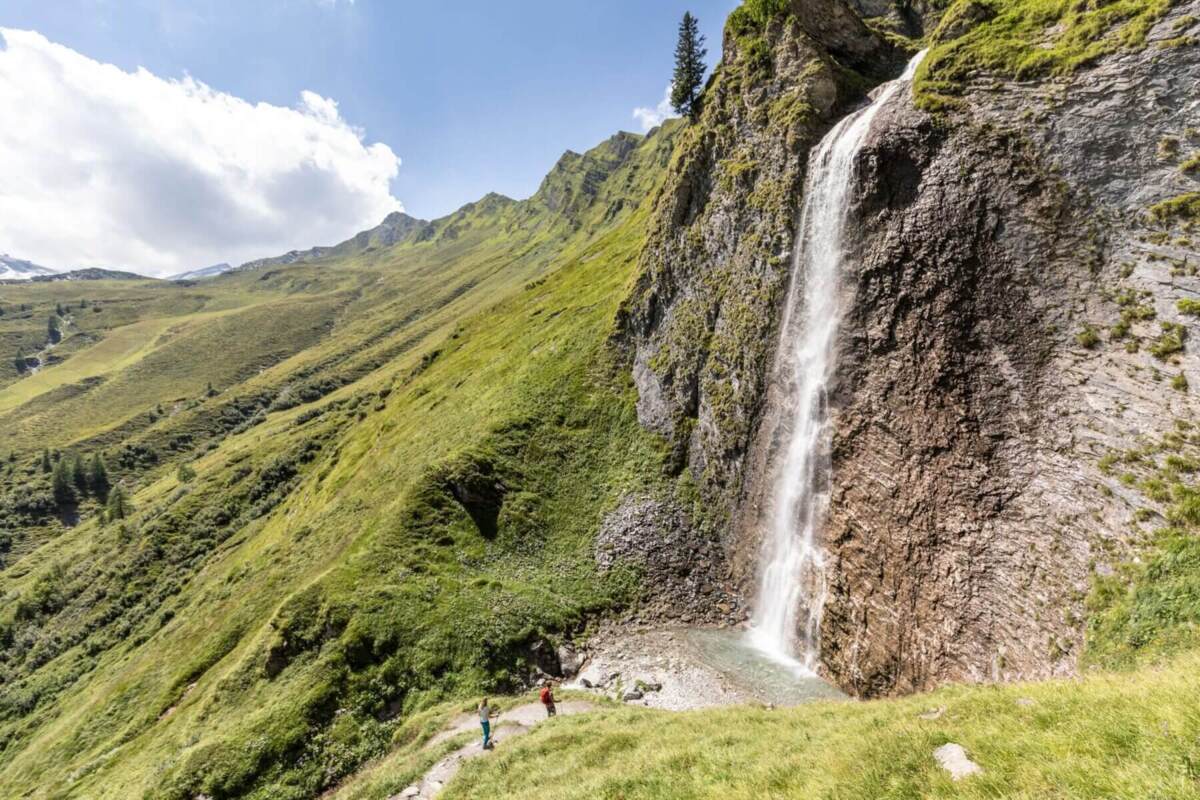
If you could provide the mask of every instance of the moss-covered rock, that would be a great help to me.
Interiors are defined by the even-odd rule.
[[[775,342],[778,313],[791,271],[791,255],[809,151],[835,118],[863,98],[864,91],[895,68],[898,51],[866,27],[850,7],[836,0],[757,0],[745,3],[730,16],[725,31],[723,58],[704,93],[701,117],[681,138],[666,182],[658,198],[638,281],[621,315],[619,340],[627,347],[639,393],[639,417],[643,424],[671,439],[677,470],[688,466],[706,502],[706,517],[697,522],[722,530],[741,487],[743,462],[761,410]]]

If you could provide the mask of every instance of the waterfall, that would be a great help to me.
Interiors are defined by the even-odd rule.
[[[880,86],[870,104],[841,120],[823,139],[811,155],[776,363],[773,390],[778,392],[780,452],[772,465],[769,526],[763,537],[760,584],[749,640],[756,648],[803,673],[814,673],[818,664],[820,623],[826,591],[823,554],[816,537],[827,508],[831,432],[827,412],[827,389],[833,366],[833,345],[839,322],[839,281],[843,260],[843,235],[855,161],[876,113],[910,81],[925,51],[913,58],[900,78]]]

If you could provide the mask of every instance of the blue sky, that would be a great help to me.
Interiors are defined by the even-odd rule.
[[[426,218],[441,215],[492,190],[516,197],[528,196],[564,149],[585,150],[619,129],[637,130],[633,107],[656,105],[669,81],[676,24],[685,9],[697,15],[709,40],[710,62],[719,56],[721,25],[737,0],[556,0],[427,2],[320,0],[194,0],[0,0],[0,27],[34,31],[93,60],[131,71],[140,66],[161,78],[176,79],[189,75],[217,90],[256,103],[295,107],[303,89],[336,101],[342,119],[363,132],[365,143],[384,142],[403,161],[390,189],[409,213]]]

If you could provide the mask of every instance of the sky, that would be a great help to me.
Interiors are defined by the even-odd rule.
[[[0,0],[0,252],[58,269],[101,265],[161,276],[224,261],[234,263],[343,240],[396,210],[435,219],[491,191],[527,198],[564,151],[588,149],[619,130],[642,131],[662,121],[678,20],[687,9],[699,17],[713,64],[719,57],[721,27],[738,0],[458,0],[454,3],[373,0]]]

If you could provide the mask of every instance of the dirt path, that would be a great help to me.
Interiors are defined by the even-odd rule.
[[[388,800],[427,800],[437,795],[459,770],[464,762],[486,755],[488,751],[483,751],[481,741],[475,741],[449,754],[431,767],[419,781]],[[547,718],[545,708],[536,702],[514,707],[492,718],[492,740],[496,747],[511,739],[527,733]],[[477,732],[481,738],[480,723],[476,714],[470,713],[456,718],[448,727],[433,737],[426,746],[432,747],[464,732]],[[557,704],[557,714],[564,716],[586,712],[595,709],[595,704],[585,701],[565,701]]]

